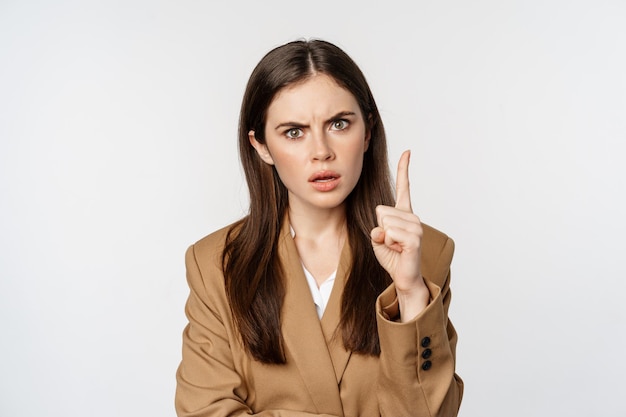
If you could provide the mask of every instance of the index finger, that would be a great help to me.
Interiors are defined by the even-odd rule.
[[[396,183],[396,203],[395,207],[403,211],[412,212],[409,184],[409,175],[408,171],[410,158],[410,150],[405,150],[401,156],[398,165]]]

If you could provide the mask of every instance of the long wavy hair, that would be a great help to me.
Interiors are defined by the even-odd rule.
[[[285,364],[284,344],[281,332],[281,309],[284,298],[284,272],[278,256],[278,239],[288,205],[288,194],[274,167],[263,162],[249,141],[248,132],[254,129],[256,140],[265,144],[265,127],[267,110],[277,93],[286,87],[319,73],[329,76],[354,96],[371,134],[369,148],[364,154],[363,168],[359,181],[346,200],[346,216],[353,261],[342,297],[339,331],[346,349],[363,354],[378,355],[380,350],[375,311],[375,299],[391,283],[391,279],[375,258],[370,239],[370,231],[376,224],[375,207],[380,204],[393,205],[394,199],[389,171],[385,131],[375,101],[364,76],[353,60],[337,46],[322,40],[297,40],[273,49],[263,57],[251,74],[243,98],[239,122],[239,151],[250,195],[250,206],[248,215],[234,225],[228,233],[222,259],[226,290],[236,325],[245,349],[257,360],[269,364]]]

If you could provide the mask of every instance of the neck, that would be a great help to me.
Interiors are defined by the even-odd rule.
[[[288,210],[290,224],[299,238],[316,241],[334,237],[338,240],[343,237],[346,231],[346,218],[345,207],[341,206],[333,209],[325,210],[317,210],[313,211],[299,210],[290,206]]]

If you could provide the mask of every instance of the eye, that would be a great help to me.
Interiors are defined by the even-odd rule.
[[[336,120],[331,123],[331,130],[342,130],[346,129],[349,125],[349,121],[348,121],[344,119],[338,119],[340,120]]]
[[[302,135],[303,137],[303,133],[302,129],[298,128],[291,128],[285,132],[285,135],[290,139],[296,139],[301,137]]]

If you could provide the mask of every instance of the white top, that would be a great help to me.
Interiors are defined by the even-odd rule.
[[[322,317],[331,294],[337,271],[335,271],[318,287],[314,277],[306,268],[304,265],[302,265],[316,308],[318,316],[321,320]]]
[[[336,270],[318,287],[315,279],[305,266],[302,264],[304,272],[316,309],[318,317],[321,319],[323,315],[332,291],[337,271]],[[291,237],[295,238],[295,230],[290,226]]]

